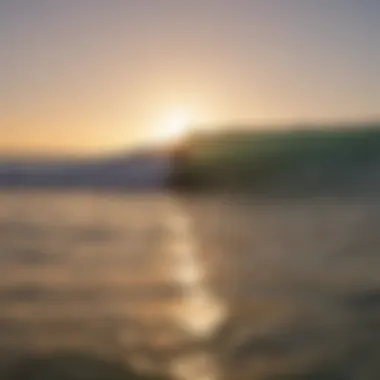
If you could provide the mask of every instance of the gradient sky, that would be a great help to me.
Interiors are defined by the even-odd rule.
[[[303,121],[360,119],[380,117],[380,1],[376,0],[0,0],[0,48],[2,52],[0,82],[0,152],[94,152],[131,146],[149,140],[158,133],[168,115],[178,109],[189,109],[195,123],[237,124],[284,123]]]

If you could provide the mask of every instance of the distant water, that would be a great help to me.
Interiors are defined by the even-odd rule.
[[[380,201],[375,199],[254,200],[184,199],[165,194],[144,195],[41,192],[1,192],[0,197],[0,366],[7,369],[19,357],[87,354],[127,363],[140,373],[160,374],[181,380],[243,380],[326,379],[379,380],[380,373]],[[72,379],[84,379],[78,375],[72,370]],[[76,368],[80,372],[83,366],[80,361]]]

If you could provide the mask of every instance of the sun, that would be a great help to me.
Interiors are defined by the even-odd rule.
[[[158,128],[157,139],[160,142],[167,143],[176,142],[184,138],[189,132],[191,128],[192,120],[191,113],[183,109],[178,109],[169,113],[163,120]]]

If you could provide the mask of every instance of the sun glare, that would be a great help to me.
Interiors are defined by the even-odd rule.
[[[159,128],[157,135],[157,139],[161,142],[174,142],[179,140],[185,137],[190,130],[192,122],[191,116],[188,111],[182,110],[175,110],[167,116],[164,119]]]

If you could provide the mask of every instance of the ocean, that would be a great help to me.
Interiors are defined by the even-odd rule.
[[[199,196],[188,197],[165,193],[9,191],[0,191],[0,379],[123,379],[120,368],[113,372],[111,363],[118,363],[137,374],[182,380],[252,380],[331,379],[376,380],[380,378],[380,200],[375,198],[350,198],[270,199]]]

